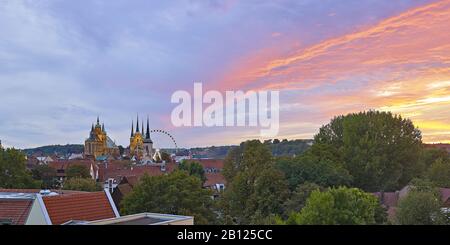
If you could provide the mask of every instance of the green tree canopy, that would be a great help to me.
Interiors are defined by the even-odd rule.
[[[179,168],[181,170],[186,171],[189,175],[197,177],[204,183],[206,180],[205,172],[202,165],[200,163],[196,162],[189,162],[185,160],[184,160],[180,163]]]
[[[408,193],[406,197],[400,199],[396,212],[395,223],[402,225],[437,225],[444,224],[448,222],[448,218],[441,211],[441,202],[439,194],[436,189],[433,189],[429,187],[425,188],[422,186],[419,188],[414,188]]]
[[[352,178],[346,169],[339,164],[337,164],[328,159],[316,157],[309,152],[293,158],[288,157],[278,158],[277,161],[277,168],[281,170],[285,175],[291,190],[294,190],[297,186],[306,182],[316,183],[317,184],[324,187],[340,186],[344,185],[346,186],[350,185]]]
[[[25,188],[40,188],[40,182],[33,179],[30,171],[26,169],[26,162],[25,155],[19,151],[15,149],[6,149],[0,148],[0,188],[19,188],[17,189]]]
[[[86,166],[73,163],[66,169],[66,173],[65,173],[67,178],[90,178],[91,176],[89,170]]]
[[[274,215],[281,214],[283,210],[282,204],[286,200],[288,192],[287,184],[285,180],[282,172],[275,168],[275,164],[270,151],[266,145],[257,140],[243,142],[240,147],[232,150],[230,152],[225,160],[224,171],[224,175],[227,180],[228,185],[221,199],[225,224],[258,224],[265,223],[267,219]]]
[[[33,179],[42,181],[41,188],[48,189],[55,188],[56,186],[56,170],[53,168],[47,165],[38,165],[31,170]]]
[[[289,198],[284,204],[284,209],[285,209],[284,213],[286,217],[293,213],[300,212],[306,204],[307,199],[308,199],[312,192],[318,190],[323,192],[324,188],[314,183],[306,182],[305,183],[298,185],[296,189],[291,194]]]
[[[450,188],[450,160],[439,158],[431,165],[427,171],[426,176],[426,178],[433,182],[436,186],[446,188]]]
[[[167,175],[157,176],[152,176],[144,175],[140,180],[138,185],[133,188],[133,191],[124,198],[121,204],[121,212],[124,214],[131,214],[143,212],[149,212],[175,214],[194,216],[195,224],[207,224],[215,222],[215,215],[213,212],[213,205],[211,197],[212,193],[208,190],[202,188],[202,184],[199,178],[189,175],[184,171],[175,171]]]
[[[63,189],[68,190],[86,191],[89,192],[99,191],[103,190],[99,183],[90,178],[86,178],[74,177],[69,179],[68,179],[64,182]]]
[[[330,123],[322,127],[319,132],[315,137],[315,143],[312,148],[312,152],[316,152],[316,148],[320,148],[319,153],[328,152],[327,157],[332,160],[338,165],[343,164],[353,178],[353,185],[366,191],[395,190],[400,188],[407,184],[414,177],[420,175],[419,159],[422,147],[421,142],[421,132],[415,127],[411,121],[392,114],[388,112],[369,111],[343,116],[339,116],[332,119]]]
[[[306,206],[302,209],[300,213],[293,213],[289,220],[289,223],[312,225],[359,225],[376,224],[376,213],[380,205],[376,197],[370,193],[366,193],[359,189],[355,188],[340,187],[330,189],[324,192],[317,191],[313,191],[309,198],[307,199]]]

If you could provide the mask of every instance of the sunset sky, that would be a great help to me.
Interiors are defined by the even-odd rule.
[[[248,0],[242,1],[198,0],[180,1],[94,0],[66,1],[58,0],[34,1],[6,0],[0,2],[0,139],[4,145],[22,148],[52,144],[81,143],[88,137],[91,125],[99,115],[110,137],[120,144],[128,147],[131,122],[138,112],[143,119],[149,114],[151,127],[170,131],[182,147],[237,144],[246,139],[258,138],[260,128],[186,128],[175,128],[170,121],[170,114],[175,105],[170,103],[170,96],[177,90],[193,91],[193,82],[203,82],[205,89],[224,90],[280,90],[280,139],[310,138],[335,115],[372,109],[390,111],[411,119],[422,130],[424,142],[450,142],[450,0],[438,1],[416,0],[316,0],[266,1]],[[164,137],[155,135],[157,147],[171,147]]]

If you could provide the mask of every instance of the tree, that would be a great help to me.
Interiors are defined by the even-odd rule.
[[[307,200],[313,191],[322,191],[325,189],[324,188],[314,183],[306,182],[297,187],[290,197],[284,204],[284,209],[285,209],[284,213],[287,218],[290,214],[300,212],[301,210],[305,205]]]
[[[6,149],[0,148],[0,188],[15,188],[19,189],[26,188],[39,188],[40,182],[33,179],[30,171],[26,169],[26,162],[25,155],[19,151],[15,149]]]
[[[91,176],[89,170],[86,166],[77,164],[74,163],[66,169],[66,177],[69,178],[90,178]]]
[[[206,179],[205,172],[202,165],[200,163],[196,162],[188,162],[184,160],[180,163],[179,168],[181,170],[186,171],[189,175],[197,177],[203,182],[201,183],[205,183]]]
[[[342,186],[346,186],[350,185],[352,178],[346,169],[339,164],[334,163],[330,160],[326,159],[321,159],[309,153],[305,153],[304,155],[298,156],[293,158],[285,157],[277,159],[277,168],[281,170],[285,175],[291,190],[294,190],[297,186],[306,182],[314,183],[324,187]]]
[[[388,112],[369,111],[355,114],[350,114],[346,116],[339,116],[332,119],[330,123],[322,127],[319,132],[315,137],[315,143],[312,148],[321,148],[329,152],[327,156],[333,159],[338,165],[343,164],[353,178],[353,185],[367,191],[394,190],[402,187],[408,183],[411,179],[420,175],[420,165],[419,160],[422,147],[421,136],[421,132],[415,127],[411,121],[392,114]]]
[[[48,189],[55,188],[56,182],[56,170],[53,168],[47,165],[39,165],[37,166],[31,170],[33,179],[42,181],[41,188]]]
[[[88,178],[83,178],[75,177],[68,179],[64,182],[64,184],[63,189],[68,190],[86,191],[91,192],[98,191],[102,190],[102,188],[97,182],[92,179]]]
[[[431,165],[427,171],[426,176],[426,178],[433,182],[436,186],[442,187],[445,188],[449,188],[450,186],[450,161],[448,160],[444,160],[443,158],[439,158]]]
[[[379,205],[377,198],[370,193],[366,193],[359,189],[353,188],[340,187],[330,189],[324,192],[314,191],[307,200],[306,205],[299,213],[293,213],[288,220],[288,223],[295,224],[318,225],[361,225],[376,224],[375,216]]]
[[[208,190],[202,188],[202,184],[199,178],[189,175],[184,171],[175,171],[167,175],[157,176],[152,176],[144,175],[133,189],[131,193],[126,196],[121,203],[121,212],[124,214],[131,214],[143,212],[149,212],[175,214],[194,216],[196,224],[206,224],[213,223],[215,219],[213,211],[213,205],[211,197],[212,193]]]
[[[224,170],[224,175],[227,180],[228,185],[222,197],[221,202],[224,220],[223,222],[227,224],[257,224],[266,223],[271,216],[282,213],[283,209],[282,205],[287,197],[288,191],[287,185],[282,172],[276,169],[271,153],[266,145],[257,140],[243,142],[239,148],[231,150],[225,161]]]
[[[397,208],[395,220],[397,224],[404,225],[434,225],[445,224],[445,221],[448,220],[441,211],[441,204],[439,195],[435,192],[416,190],[412,190],[408,195],[400,200]]]
[[[422,167],[424,172],[435,162],[439,159],[443,159],[444,161],[448,161],[450,160],[450,156],[446,150],[437,148],[424,148],[421,153],[420,160]]]

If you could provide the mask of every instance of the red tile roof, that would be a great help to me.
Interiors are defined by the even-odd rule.
[[[0,219],[8,219],[12,220],[12,225],[24,225],[31,209],[33,203],[32,199],[21,200],[17,199],[13,199],[9,200],[7,199],[3,199],[1,200],[0,201]]]
[[[43,200],[50,218],[53,224],[61,224],[71,220],[77,220],[90,221],[117,217],[116,216],[105,192],[78,193],[68,195],[48,196],[44,196]]]
[[[219,184],[226,184],[226,181],[224,177],[221,173],[205,173],[205,177],[207,178],[206,182],[204,184],[205,187],[214,186],[212,185]]]
[[[445,202],[449,201],[450,197],[450,188],[441,188],[439,189],[441,196],[441,198],[442,202],[447,203]]]
[[[166,163],[166,171],[162,171],[160,166],[147,165],[141,166],[132,166],[134,167],[112,164],[108,164],[108,168],[103,164],[99,166],[99,180],[102,182],[106,181],[109,178],[113,178],[119,181],[123,177],[134,176],[139,179],[141,177],[145,174],[152,176],[159,176],[174,171],[177,167],[175,163]]]
[[[66,175],[65,171],[69,166],[78,165],[84,166],[90,171],[92,165],[94,169],[94,175],[98,168],[94,161],[92,160],[57,160],[59,161],[54,161],[49,163],[48,166],[49,166],[57,170],[64,170],[64,172],[57,172],[57,176],[60,177],[65,177]]]

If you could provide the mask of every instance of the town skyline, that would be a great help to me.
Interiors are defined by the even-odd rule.
[[[343,3],[331,1],[287,1],[258,3],[254,1],[182,1],[175,3],[139,1],[118,1],[108,5],[106,1],[86,2],[49,1],[45,2],[7,1],[0,6],[0,82],[2,93],[0,107],[0,139],[4,145],[23,149],[46,145],[82,144],[89,135],[90,128],[98,116],[105,124],[108,135],[120,145],[128,146],[131,123],[138,113],[145,120],[149,115],[151,128],[167,130],[175,137],[180,147],[187,147],[237,144],[248,139],[259,138],[259,127],[210,128],[206,127],[174,127],[170,120],[170,114],[175,105],[170,102],[171,94],[180,89],[191,91],[194,82],[203,82],[205,88],[222,92],[229,90],[280,90],[280,129],[278,139],[311,139],[321,126],[328,123],[334,116],[368,110],[390,111],[412,120],[421,131],[425,143],[450,143],[450,36],[447,31],[450,20],[450,0],[383,1],[347,1]]]

